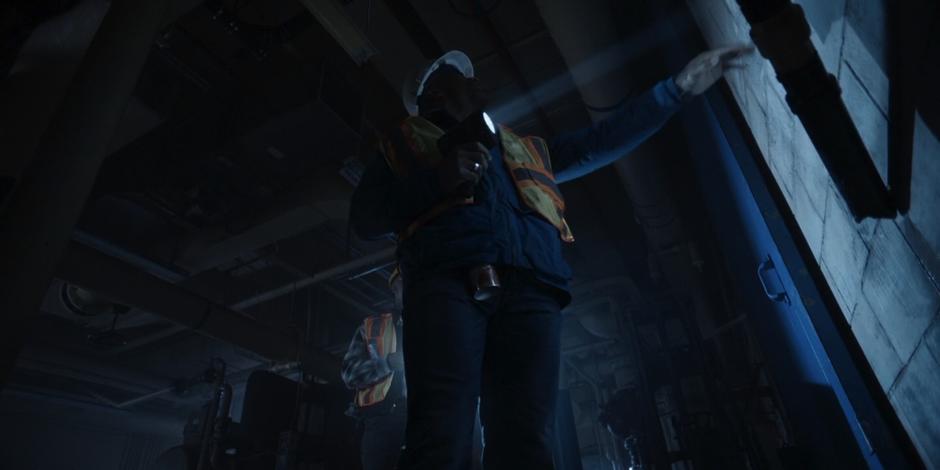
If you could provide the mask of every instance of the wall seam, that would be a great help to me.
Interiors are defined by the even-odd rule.
[[[841,39],[838,62],[839,64],[836,74],[837,79],[841,80],[843,64],[847,64],[844,57],[845,48],[848,23],[849,5],[849,1],[846,0],[843,7],[842,18],[842,24]]]
[[[940,283],[917,249],[908,238],[906,231],[894,220],[893,222],[900,233],[906,246],[917,260],[923,274],[924,274],[936,293],[940,294]]]
[[[849,61],[843,61],[842,63],[862,89],[871,102],[872,102],[886,120],[888,119],[888,114],[881,106],[865,83],[858,74],[855,69]]]

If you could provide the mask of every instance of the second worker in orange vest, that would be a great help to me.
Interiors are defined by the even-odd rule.
[[[402,281],[397,269],[389,277],[388,284],[394,295],[395,302],[394,311],[366,317],[356,331],[343,358],[342,378],[347,387],[354,390],[353,402],[347,414],[359,420],[362,428],[361,455],[363,470],[394,470],[404,441],[405,423],[406,389],[402,348],[401,308],[402,300]]]

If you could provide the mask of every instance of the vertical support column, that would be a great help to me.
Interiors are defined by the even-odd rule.
[[[50,123],[38,148],[13,188],[0,216],[0,309],[3,313],[4,325],[0,332],[0,385],[5,382],[67,243],[72,229],[78,219],[128,99],[133,91],[153,39],[165,16],[166,0],[113,0],[109,9],[65,97]]]
[[[573,2],[565,0],[536,0],[536,4],[548,30],[553,38],[578,90],[587,106],[592,121],[600,122],[623,101],[629,91],[633,77],[622,67],[609,67],[610,73],[599,74],[594,68],[578,65],[590,63],[599,53],[610,53],[613,60],[622,60],[625,65],[630,58],[622,55],[627,49],[615,25],[610,2],[599,0]],[[665,179],[662,165],[658,158],[648,158],[637,151],[628,158],[621,158],[613,166],[633,203],[638,209],[636,214],[646,220],[654,218],[671,222],[655,225],[644,223],[643,229],[652,251],[658,252],[682,242],[684,235],[673,196],[668,191],[672,184]],[[647,444],[652,450],[648,457],[654,461],[666,461],[667,446],[655,415],[650,414],[645,419],[654,424],[648,426]],[[644,377],[643,393],[647,405],[653,409],[655,392]]]

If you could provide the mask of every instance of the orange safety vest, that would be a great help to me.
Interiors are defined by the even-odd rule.
[[[366,344],[374,348],[379,357],[384,358],[398,349],[396,327],[392,313],[386,313],[379,315],[367,317],[363,324],[364,339]],[[360,408],[369,407],[381,403],[387,396],[391,388],[395,373],[366,388],[358,390],[355,397],[355,405]]]
[[[566,242],[574,242],[574,237],[564,217],[565,201],[555,181],[547,145],[544,139],[532,136],[523,138],[518,136],[505,126],[500,126],[503,161],[514,182],[522,202],[558,229],[560,238]],[[419,168],[436,167],[442,158],[436,142],[445,132],[425,118],[417,116],[404,119],[397,132],[383,141],[381,150],[390,168],[400,179]],[[472,204],[474,198],[451,197],[437,204],[413,221],[399,236],[399,241],[408,238],[424,225],[447,210],[456,206]]]

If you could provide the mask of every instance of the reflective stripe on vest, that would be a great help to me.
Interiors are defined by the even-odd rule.
[[[377,316],[370,316],[364,320],[363,327],[366,344],[373,347],[379,357],[384,358],[389,354],[397,351],[397,335],[392,314],[388,313]],[[367,388],[361,389],[356,392],[355,402],[356,406],[361,408],[371,406],[381,402],[386,398],[391,386],[395,374],[391,374],[385,378]]]
[[[504,126],[500,126],[503,161],[514,182],[522,202],[558,229],[561,239],[566,242],[574,242],[574,237],[564,217],[565,207],[564,199],[556,183],[551,167],[550,157],[547,145],[543,139],[536,137],[521,138]],[[423,117],[411,117],[404,120],[398,133],[390,135],[382,146],[386,160],[393,171],[399,178],[403,178],[416,168],[436,166],[442,157],[437,147],[437,141],[445,132]],[[399,234],[399,240],[406,239],[431,220],[449,209],[459,205],[471,204],[475,201],[471,198],[448,198],[436,204],[415,220]]]
[[[550,159],[546,143],[543,139],[536,137],[521,138],[506,127],[501,127],[500,135],[503,147],[504,160],[524,203],[556,227],[563,241],[572,243],[575,239],[564,217],[565,205],[564,199],[555,181],[550,164]]]

